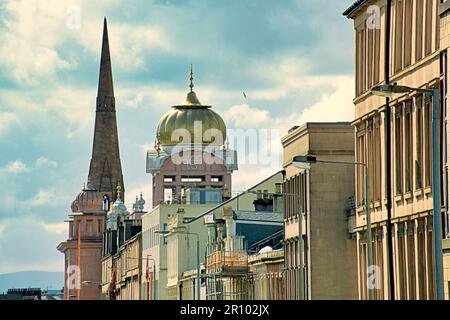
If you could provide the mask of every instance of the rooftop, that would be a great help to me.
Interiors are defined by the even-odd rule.
[[[343,12],[343,15],[349,18],[353,13],[365,4],[368,0],[357,0],[348,8]]]
[[[258,211],[237,211],[233,212],[235,213],[236,220],[255,221],[276,222],[283,223],[284,219],[283,213],[268,212]]]

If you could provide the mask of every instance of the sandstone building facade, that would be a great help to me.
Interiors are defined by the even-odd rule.
[[[305,170],[296,168],[293,164],[293,157],[307,155],[316,156],[318,160],[354,162],[354,132],[350,123],[307,123],[299,127],[293,127],[282,140],[283,148],[283,166],[286,172],[283,191],[285,195],[285,230],[284,251],[285,269],[284,278],[285,298],[289,300],[307,299],[311,300],[320,299],[357,299],[357,283],[356,241],[353,234],[353,217],[347,213],[349,200],[354,196],[354,165],[316,164]]]
[[[356,225],[358,249],[359,299],[368,299],[367,276],[367,247],[364,206],[367,200],[370,204],[373,240],[373,263],[379,269],[380,283],[374,290],[374,298],[379,299],[435,299],[433,243],[432,166],[431,162],[432,134],[431,129],[432,119],[431,100],[418,93],[394,95],[390,100],[372,95],[370,88],[376,85],[388,82],[415,88],[441,88],[441,148],[443,157],[442,178],[442,204],[436,204],[442,207],[443,235],[448,235],[448,206],[447,137],[446,114],[447,60],[446,50],[441,49],[442,32],[449,32],[441,27],[440,12],[448,5],[437,0],[415,0],[361,1],[356,2],[343,13],[354,22],[355,36],[355,118],[356,160],[369,165],[370,199],[364,198],[364,174],[361,169],[356,171],[356,196],[357,214]],[[394,297],[390,297],[389,254],[393,257]],[[392,252],[389,251],[387,214],[389,203],[392,209],[391,216]],[[386,126],[389,122],[391,129],[391,158],[387,159],[387,131]],[[391,194],[387,192],[387,164],[392,166],[390,178]],[[388,100],[391,117],[385,115]]]

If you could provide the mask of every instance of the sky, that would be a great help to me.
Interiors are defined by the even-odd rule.
[[[109,0],[0,0],[0,274],[28,270],[63,271],[63,256],[55,247],[67,237],[67,226],[64,222],[70,212],[70,205],[82,188],[87,178],[92,145],[103,19],[107,16],[112,63],[122,166],[128,202],[142,191],[149,210],[151,178],[145,171],[146,151],[153,147],[156,127],[160,117],[173,106],[183,101],[188,91],[189,65],[193,63],[195,91],[201,102],[210,106],[224,118],[228,129],[243,129],[266,130],[273,133],[260,142],[260,150],[271,156],[269,161],[246,161],[248,154],[256,151],[237,151],[241,160],[240,170],[233,174],[233,191],[243,190],[281,169],[281,139],[291,127],[310,121],[351,121],[354,114],[352,101],[354,92],[353,61],[353,23],[341,15],[353,0],[137,0],[133,1]]]

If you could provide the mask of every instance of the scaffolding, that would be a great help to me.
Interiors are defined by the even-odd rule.
[[[208,245],[206,259],[206,296],[207,300],[248,300],[253,298],[252,276],[249,269],[247,252],[244,237],[234,237],[221,240]]]

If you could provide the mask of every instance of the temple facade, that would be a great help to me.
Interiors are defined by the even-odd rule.
[[[193,89],[193,74],[191,65],[190,90],[183,104],[174,106],[160,120],[157,128],[155,148],[147,153],[147,173],[152,174],[153,207],[162,204],[174,204],[186,201],[192,204],[220,203],[224,199],[231,198],[231,174],[238,169],[236,151],[228,149],[226,142],[226,127],[222,118],[207,105],[202,105]]]

